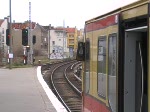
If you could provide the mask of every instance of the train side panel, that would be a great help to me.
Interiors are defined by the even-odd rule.
[[[148,89],[150,85],[150,71],[149,67],[150,63],[150,38],[149,40],[150,34],[150,18],[149,20],[150,14],[150,2],[147,0],[140,0],[126,6],[120,8],[111,12],[97,17],[92,19],[85,22],[85,58],[83,63],[84,67],[83,72],[83,86],[82,84],[83,92],[83,111],[86,112],[135,112],[133,111],[140,112],[150,112],[150,90]]]
[[[115,56],[117,56],[117,43],[118,27],[118,23],[119,15],[118,13],[110,16],[104,17],[104,18],[93,22],[86,25],[86,39],[84,40],[89,40],[90,42],[90,56],[89,60],[85,60],[85,72],[84,81],[85,87],[89,86],[88,91],[85,90],[83,97],[83,109],[85,112],[89,111],[98,112],[111,112],[113,105],[114,112],[116,108],[116,95],[117,97],[116,90],[116,77],[117,73],[116,71],[117,67],[116,65],[117,61],[115,58],[115,69],[114,67],[116,74],[115,72],[114,80],[113,82],[109,81],[108,68],[108,50],[105,50],[109,47],[108,44],[110,40],[113,36],[110,36],[115,34],[115,39],[116,43],[115,48]],[[109,100],[109,97],[111,97],[111,100]],[[112,82],[111,83],[111,85],[108,83]],[[111,90],[110,88],[109,90],[110,87],[111,86]],[[102,66],[102,70],[101,68]]]

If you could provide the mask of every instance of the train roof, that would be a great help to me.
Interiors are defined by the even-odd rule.
[[[141,5],[149,3],[149,0],[139,0],[135,2],[134,2],[122,7],[116,9],[107,13],[96,17],[89,20],[85,21],[85,24],[87,24],[98,20],[106,17],[111,15],[118,14],[119,13],[127,10],[130,9],[137,7]]]

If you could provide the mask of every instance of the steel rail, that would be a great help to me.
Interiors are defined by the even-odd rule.
[[[81,95],[82,92],[75,86],[74,85],[69,79],[67,76],[67,70],[70,66],[67,68],[66,68],[64,72],[65,76],[65,77],[67,81],[74,90],[79,94],[80,94],[81,97],[82,93]]]
[[[62,98],[57,90],[53,81],[53,75],[56,70],[61,67],[65,65],[73,62],[73,61],[65,63],[64,63],[55,68],[52,72],[51,79],[51,81],[53,88],[55,91],[57,95],[67,110],[68,112],[72,112],[71,111],[67,105]]]

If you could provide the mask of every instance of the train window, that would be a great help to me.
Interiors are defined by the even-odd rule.
[[[99,96],[105,99],[106,99],[106,77],[107,79],[106,72],[106,36],[100,36],[98,39],[98,54],[97,58],[98,56],[97,67],[98,67],[97,69],[98,75],[97,73],[98,77],[98,92]]]
[[[117,44],[116,46],[117,42],[117,35],[115,34],[110,34],[108,40],[108,94],[109,104],[112,111],[112,112],[116,112],[116,103],[117,105],[116,100],[117,95],[116,97],[117,94],[116,91],[116,75],[117,63],[116,65],[117,61]]]
[[[85,55],[86,53],[85,58],[85,92],[88,93],[89,92],[90,84],[90,41],[87,37],[85,44]]]

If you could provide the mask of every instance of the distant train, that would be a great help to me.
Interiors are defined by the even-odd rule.
[[[77,56],[77,60],[83,61],[82,79],[83,83],[82,85],[83,91],[83,112],[150,112],[150,0],[140,0],[126,6],[117,9],[113,11],[103,15],[97,17],[92,19],[85,22],[85,33],[84,42],[79,42],[78,45]]]

